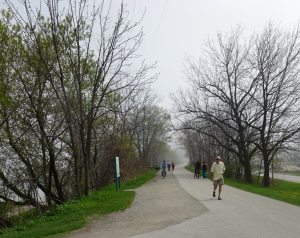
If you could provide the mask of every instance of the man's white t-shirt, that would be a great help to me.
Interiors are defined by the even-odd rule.
[[[218,180],[223,177],[221,176],[223,175],[221,175],[225,169],[225,167],[224,163],[220,161],[218,165],[215,161],[213,164],[211,168],[211,172],[213,172],[213,180]]]

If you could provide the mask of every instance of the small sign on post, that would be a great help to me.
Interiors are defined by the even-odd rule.
[[[116,187],[116,191],[118,191],[118,188],[122,187],[120,185],[120,172],[119,161],[119,157],[115,157],[115,171]]]

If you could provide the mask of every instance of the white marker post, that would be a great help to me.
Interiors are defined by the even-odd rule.
[[[120,184],[121,184],[120,181],[120,172],[119,161],[119,157],[115,157],[115,171],[116,187],[116,191],[118,191],[118,186],[119,188],[121,187]],[[119,187],[118,185],[119,183]]]

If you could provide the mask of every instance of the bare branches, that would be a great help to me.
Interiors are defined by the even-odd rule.
[[[289,144],[300,129],[299,101],[300,89],[299,85],[300,55],[300,29],[298,25],[291,31],[285,30],[270,22],[265,28],[261,34],[254,34],[247,40],[242,40],[242,31],[240,27],[226,35],[218,34],[216,41],[209,40],[204,49],[204,55],[197,63],[188,56],[186,62],[186,76],[192,88],[186,92],[179,91],[177,95],[172,95],[178,118],[183,118],[183,126],[187,121],[191,128],[211,137],[219,143],[219,145],[236,154],[245,168],[247,181],[251,182],[251,173],[250,162],[251,156],[259,150],[264,158],[266,179],[268,179],[269,165],[275,155]],[[234,144],[234,148],[228,148],[209,131],[213,128],[207,125],[211,125]],[[268,181],[263,184],[268,187]]]

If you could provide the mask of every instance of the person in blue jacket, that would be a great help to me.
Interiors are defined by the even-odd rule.
[[[164,169],[166,174],[166,170],[167,164],[165,160],[164,159],[161,165],[162,169],[162,176],[163,174],[163,170],[164,172]]]

